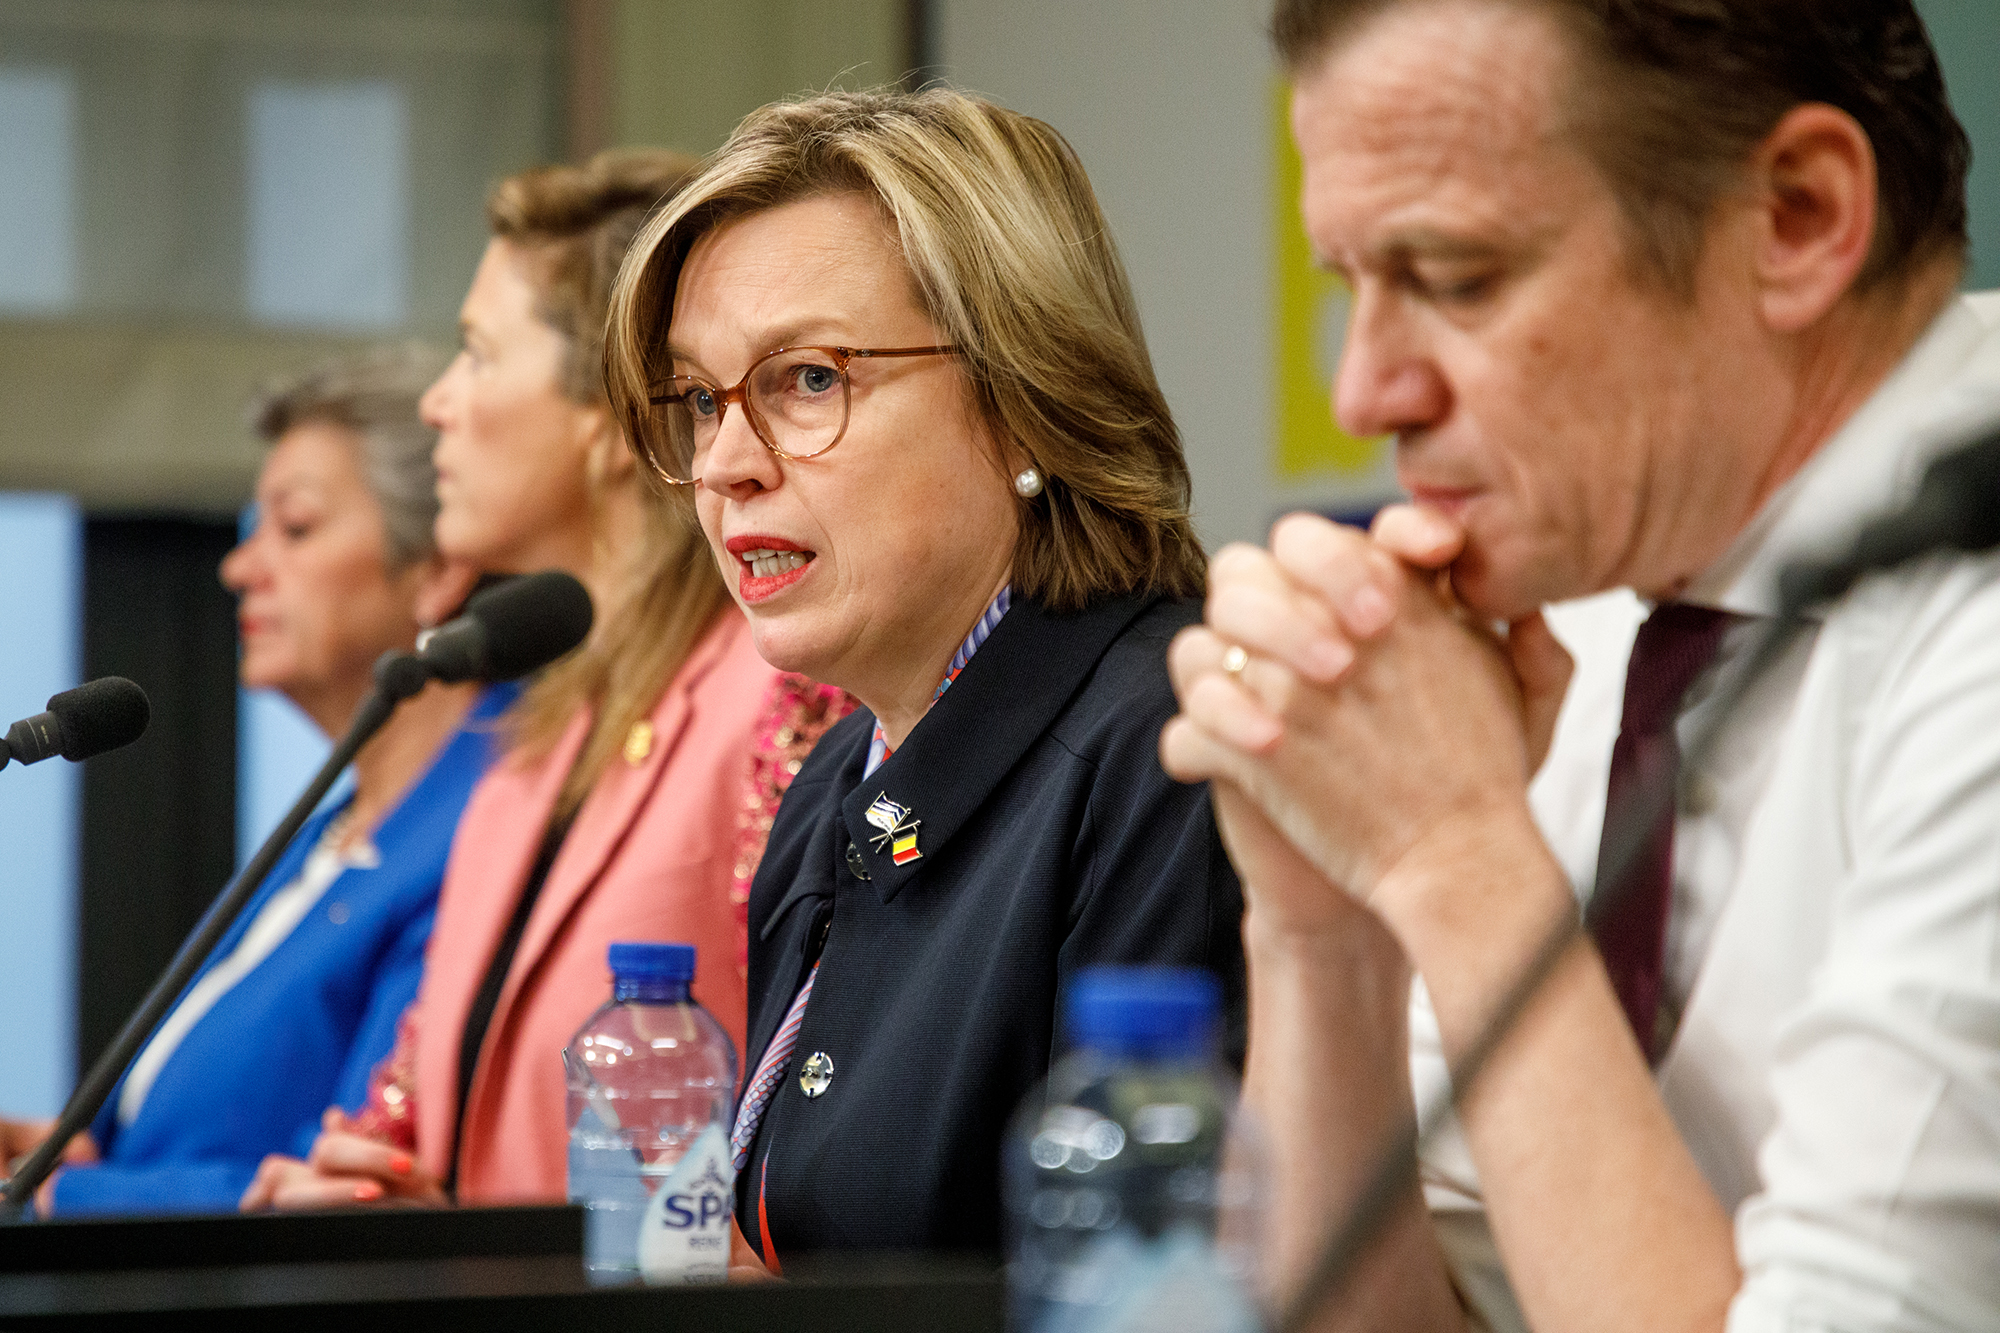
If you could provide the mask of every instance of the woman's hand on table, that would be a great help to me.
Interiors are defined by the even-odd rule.
[[[266,1157],[239,1203],[241,1211],[324,1209],[360,1205],[445,1206],[448,1202],[440,1183],[420,1166],[412,1153],[355,1132],[347,1116],[337,1106],[324,1112],[321,1133],[306,1160],[275,1154]]]
[[[54,1128],[55,1118],[21,1120],[0,1119],[0,1159],[6,1162],[9,1176],[25,1164],[24,1159],[41,1146]],[[71,1165],[95,1164],[101,1157],[93,1138],[88,1133],[79,1133],[64,1147],[61,1162]],[[46,1217],[53,1215],[55,1182],[61,1171],[52,1171],[37,1190],[34,1202],[37,1216]]]
[[[9,1174],[22,1164],[21,1159],[34,1152],[48,1137],[56,1123],[54,1118],[20,1120],[0,1119],[0,1160],[7,1161]],[[87,1133],[78,1133],[65,1148],[61,1160],[68,1164],[88,1164],[98,1162],[100,1154],[93,1138]]]
[[[728,1280],[733,1283],[765,1283],[781,1281],[776,1275],[771,1273],[745,1238],[739,1226],[731,1219],[731,1249],[728,1273]]]

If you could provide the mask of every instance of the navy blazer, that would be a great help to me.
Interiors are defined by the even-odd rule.
[[[1172,782],[1157,760],[1158,733],[1176,709],[1164,664],[1168,641],[1200,615],[1196,602],[1128,597],[1059,616],[1019,597],[949,690],[871,778],[862,778],[874,717],[860,709],[823,737],[785,796],[751,892],[749,1051],[762,1054],[816,957],[822,962],[788,1069],[769,1104],[736,1189],[740,1227],[762,1254],[768,1238],[780,1261],[806,1251],[869,1249],[997,1250],[1000,1242],[999,1152],[1009,1118],[1057,1056],[1058,995],[1076,970],[1096,963],[1204,965],[1221,975],[1228,1003],[1227,1048],[1241,1065],[1245,991],[1240,888],[1220,843],[1206,786]],[[797,1075],[813,1053],[832,1060],[824,1094],[808,1100]],[[869,812],[883,796],[904,809],[902,837],[886,837]]]
[[[132,1124],[120,1127],[116,1115],[123,1078],[91,1127],[104,1159],[99,1166],[64,1168],[54,1187],[56,1214],[232,1212],[265,1154],[305,1155],[318,1134],[323,1110],[334,1103],[354,1111],[365,1101],[372,1069],[393,1049],[398,1019],[415,997],[447,856],[461,810],[497,751],[494,723],[519,691],[512,685],[488,688],[427,770],[373,833],[379,868],[347,868],[272,953],[217,1000],[164,1063]],[[270,897],[294,881],[341,802],[310,819],[204,965],[202,975],[231,953]]]

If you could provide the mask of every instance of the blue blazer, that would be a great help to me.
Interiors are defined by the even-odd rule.
[[[116,1115],[123,1079],[91,1127],[103,1158],[101,1165],[63,1169],[55,1185],[56,1214],[232,1212],[261,1161],[270,1152],[305,1156],[329,1104],[357,1110],[366,1098],[371,1071],[393,1048],[398,1020],[416,995],[446,860],[462,807],[498,750],[493,723],[519,691],[512,685],[491,687],[478,698],[466,721],[373,835],[380,867],[344,870],[294,931],[196,1023],[161,1069],[133,1124],[120,1127]],[[204,966],[204,972],[231,952],[270,897],[296,878],[338,805],[310,819]]]

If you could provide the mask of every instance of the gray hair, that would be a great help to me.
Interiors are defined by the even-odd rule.
[[[399,570],[435,554],[434,523],[438,510],[433,452],[437,434],[420,419],[417,400],[447,365],[447,358],[434,349],[413,343],[323,362],[298,375],[269,385],[250,405],[250,426],[267,444],[274,444],[288,431],[303,424],[324,423],[349,429],[360,439],[363,476],[383,515],[389,568]]]

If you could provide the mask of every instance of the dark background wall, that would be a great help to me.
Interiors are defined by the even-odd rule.
[[[139,683],[151,701],[152,719],[142,740],[84,765],[81,835],[77,1044],[79,1075],[105,1047],[233,870],[235,855],[236,716],[234,600],[217,580],[217,564],[235,541],[235,524],[225,519],[91,518],[84,527],[85,678],[121,674]]]

